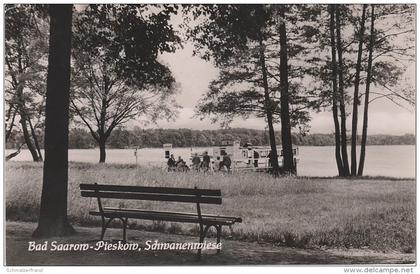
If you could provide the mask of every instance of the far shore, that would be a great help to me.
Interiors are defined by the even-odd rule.
[[[114,147],[107,147],[107,149],[114,150],[137,149],[135,148],[142,149],[163,149],[163,147],[161,146],[148,147],[136,146],[135,145],[131,146],[122,148]],[[177,149],[191,149],[189,148],[198,149],[207,149],[213,146],[175,146],[172,148]],[[368,147],[373,146],[377,147],[378,146],[414,146],[417,144],[370,144],[366,146]],[[304,144],[306,145],[295,145],[298,147],[333,147],[335,146],[330,144],[324,145],[308,145]],[[69,148],[69,150],[99,150],[99,147],[90,147],[88,148]],[[5,151],[13,151],[17,149],[18,148],[8,146]],[[44,151],[43,147],[40,151]],[[358,148],[361,145],[357,145]],[[24,150],[28,150],[26,149],[21,149]]]

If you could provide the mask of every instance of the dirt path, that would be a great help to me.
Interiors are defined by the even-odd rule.
[[[365,250],[341,250],[331,249],[327,250],[290,248],[274,246],[270,244],[254,243],[222,239],[223,245],[222,252],[217,256],[214,251],[204,252],[201,261],[197,261],[194,251],[106,251],[102,250],[96,251],[92,250],[82,251],[28,251],[29,242],[34,240],[30,236],[36,227],[36,223],[12,222],[6,222],[6,265],[11,266],[29,265],[34,266],[59,265],[202,265],[257,264],[337,264],[345,265],[352,264],[411,264],[415,262],[415,254],[387,253],[381,253]],[[153,241],[182,243],[187,242],[197,242],[197,237],[193,237],[135,230],[128,230],[128,241],[132,243],[139,243],[142,247],[146,247],[145,243],[148,239]],[[78,233],[70,237],[44,239],[35,241],[42,244],[46,239],[51,246],[52,240],[62,244],[69,243],[87,243],[95,245],[100,233],[100,228],[75,227]],[[106,239],[121,239],[121,229],[109,229],[106,233]],[[207,241],[213,242],[214,238]]]

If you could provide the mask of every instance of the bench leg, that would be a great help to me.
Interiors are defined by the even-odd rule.
[[[205,228],[204,230],[202,225],[200,225],[200,232],[199,239],[199,243],[203,243],[204,237],[205,237],[204,234]],[[197,259],[200,260],[201,258],[201,253],[202,251],[200,247],[197,252]]]
[[[125,244],[126,240],[126,234],[127,224],[128,218],[120,218],[122,222],[123,226],[123,241]]]
[[[100,239],[102,242],[105,232],[105,219],[102,215],[101,218],[102,216],[101,221],[102,219],[101,234]]]
[[[103,217],[102,222],[101,236],[100,238],[101,242],[104,238],[105,232],[107,228],[110,223],[114,218],[110,218],[106,223],[104,218]],[[123,229],[123,242],[126,242],[126,232],[128,220],[128,218],[118,218],[122,221]]]
[[[203,243],[206,235],[209,229],[212,225],[206,225],[205,227],[204,225],[204,229],[200,229],[200,237],[199,242],[202,243]],[[198,250],[198,259],[202,258],[201,257],[201,250],[202,252],[201,248],[199,249]],[[217,227],[216,228],[217,230]]]
[[[200,226],[200,232],[199,243],[203,243],[207,232],[210,227],[211,226],[204,226],[204,228],[203,230],[203,226]],[[199,248],[197,253],[198,257],[198,260],[202,259],[201,258],[201,254],[202,250],[203,249]]]
[[[100,240],[102,241],[103,240],[106,229],[109,224],[113,219],[114,218],[110,218],[105,224],[105,218],[103,218],[102,221],[102,225],[101,236]]]
[[[217,235],[217,244],[221,243],[220,242],[221,233],[222,227],[223,226],[219,225],[217,227],[216,225]],[[217,253],[218,255],[221,251],[220,247],[218,250],[217,248]]]
[[[201,258],[201,253],[202,251],[200,247],[197,252],[197,259],[200,260]],[[199,243],[202,243],[204,238],[201,233],[200,231]]]
[[[229,236],[233,237],[233,232],[234,234],[232,226],[230,225],[229,224],[230,233],[231,235]]]

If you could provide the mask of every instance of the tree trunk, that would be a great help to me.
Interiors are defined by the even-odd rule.
[[[6,161],[8,161],[13,158],[17,156],[20,152],[21,148],[24,144],[25,143],[21,144],[18,148],[16,152],[10,153],[10,154],[6,156]]]
[[[16,116],[17,112],[16,108],[13,107],[13,113],[11,119],[10,125],[8,129],[6,125],[5,127],[6,129],[5,140],[6,144],[9,139],[11,135],[13,129]]]
[[[29,119],[26,114],[24,101],[22,98],[23,86],[22,84],[17,86],[16,95],[17,95],[18,105],[17,107],[19,112],[20,118],[20,122],[22,129],[24,139],[28,149],[32,155],[33,161],[37,162],[40,161],[37,151],[31,139],[31,135],[30,135],[27,127],[27,123]]]
[[[25,116],[25,115],[20,114],[21,117],[20,122],[20,123],[22,127],[23,136],[28,149],[32,155],[33,161],[37,162],[41,160],[40,159],[39,157],[36,149],[32,142],[30,135],[27,128],[27,122]]]
[[[356,65],[356,71],[354,83],[353,108],[352,119],[351,145],[351,175],[356,177],[357,167],[357,153],[356,149],[357,143],[357,137],[358,115],[359,93],[360,74],[361,68],[361,62],[363,50],[363,44],[365,27],[366,13],[367,4],[364,4],[363,7],[361,22],[359,33],[358,55]]]
[[[340,128],[338,116],[337,103],[338,94],[337,87],[337,64],[336,60],[335,29],[335,22],[334,18],[335,6],[333,5],[329,5],[330,17],[330,34],[331,38],[332,70],[332,75],[331,75],[333,87],[332,102],[332,108],[334,124],[335,134],[335,157],[339,176],[343,176],[344,172],[340,149]]]
[[[371,30],[369,41],[368,66],[367,70],[366,89],[365,93],[364,112],[362,130],[362,134],[361,147],[359,164],[358,171],[358,176],[362,176],[363,174],[365,159],[365,154],[367,138],[368,118],[369,95],[370,89],[372,67],[373,57],[373,49],[375,41],[374,30],[374,23],[375,19],[374,12],[374,6],[372,3],[371,8],[371,27],[370,32]]]
[[[57,4],[49,6],[50,20],[50,34],[46,102],[45,137],[45,160],[43,172],[43,185],[42,189],[40,213],[38,226],[32,235],[36,237],[60,236],[74,233],[74,230],[68,221],[67,216],[68,160],[69,93],[70,83],[70,61],[71,43],[72,5]]]
[[[18,113],[20,117],[20,123],[22,127],[23,136],[28,149],[32,156],[34,162],[42,161],[41,153],[38,153],[32,142],[30,135],[27,128],[27,122],[31,123],[30,122],[30,117],[27,115],[25,107],[25,102],[23,98],[23,94],[24,82],[20,82],[16,76],[16,75],[12,73],[14,71],[6,55],[5,61],[11,74],[12,82],[12,86],[16,89],[16,93],[14,96],[17,101],[17,105],[15,106],[15,110],[12,119],[11,125],[9,131],[6,132],[6,142],[11,134],[16,114]],[[24,72],[24,69],[22,68],[21,57],[22,52],[18,50],[18,71],[21,76]]]
[[[12,80],[13,86],[16,90],[16,97],[17,101],[16,112],[18,112],[20,117],[20,123],[22,127],[23,136],[28,149],[32,155],[33,161],[37,162],[41,160],[33,144],[29,133],[27,127],[27,122],[31,120],[26,113],[25,104],[23,97],[24,81],[20,82],[16,76],[12,73],[13,69],[7,57],[6,56],[5,60],[8,67],[10,71]],[[18,66],[17,70],[21,76],[24,72],[24,70],[22,67],[21,56],[22,54],[20,50],[18,50]]]
[[[262,71],[263,81],[264,93],[265,107],[268,126],[269,132],[269,136],[271,151],[271,157],[272,173],[274,177],[278,177],[280,172],[278,160],[278,154],[276,145],[275,134],[273,124],[272,106],[269,94],[269,90],[265,60],[265,51],[261,36],[259,39],[260,50],[259,48],[260,54],[260,60]]]
[[[10,154],[6,156],[5,161],[6,159],[6,162],[17,156],[20,152],[20,149],[12,153],[10,153]]]
[[[99,142],[100,154],[100,158],[99,163],[105,163],[106,159],[106,139],[101,137],[100,137],[99,141],[98,144]]]
[[[291,133],[291,129],[289,109],[289,103],[288,80],[288,68],[287,45],[287,37],[285,19],[285,5],[280,5],[280,15],[283,21],[281,22],[279,27],[280,41],[280,88],[281,96],[280,100],[281,108],[281,132],[283,155],[283,171],[286,173],[296,174],[296,171],[293,159],[293,153]]]
[[[336,20],[337,38],[337,42],[338,66],[339,89],[340,99],[340,104],[339,109],[340,107],[341,123],[341,150],[343,165],[343,176],[349,176],[350,174],[348,159],[347,148],[346,122],[345,99],[344,90],[343,67],[342,49],[341,38],[340,10],[339,5],[336,8]]]
[[[39,157],[39,161],[43,161],[43,159],[39,143],[37,138],[36,133],[32,124],[31,120],[29,118],[28,122],[31,130],[32,137],[34,141],[35,146]]]

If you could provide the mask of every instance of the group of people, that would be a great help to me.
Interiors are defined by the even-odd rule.
[[[199,170],[208,171],[210,168],[210,156],[209,156],[207,151],[205,152],[204,153],[202,162],[201,160],[197,153],[195,153],[192,159],[192,166],[194,170]]]
[[[210,157],[207,151],[203,153],[202,161],[196,152],[192,159],[192,164],[191,168],[197,171],[203,170],[202,171],[206,172],[212,169],[215,170],[221,170],[225,169],[230,172],[231,168],[231,163],[232,163],[230,158],[228,154],[223,155],[222,161],[220,161],[220,157],[217,157],[212,166]],[[172,153],[169,158],[167,163],[168,167],[168,171],[186,171],[190,170],[190,168],[182,158],[183,157],[179,156],[177,161]]]
[[[231,171],[231,167],[232,163],[231,159],[229,155],[225,153],[222,157],[222,160],[220,160],[220,157],[216,157],[215,161],[214,162],[214,166],[219,170],[217,171],[225,170],[229,172]]]
[[[168,160],[167,164],[168,166],[168,171],[188,171],[189,169],[188,165],[186,163],[182,158],[183,157],[179,156],[177,161],[175,158],[173,154],[171,154],[169,159]]]

